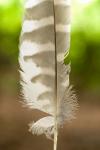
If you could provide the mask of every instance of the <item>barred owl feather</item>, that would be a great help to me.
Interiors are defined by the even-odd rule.
[[[24,96],[24,101],[29,107],[33,109],[37,109],[44,112],[48,114],[48,116],[40,119],[36,122],[31,124],[30,130],[31,130],[33,134],[44,134],[48,137],[51,137],[52,134],[54,134],[54,150],[56,150],[57,146],[57,142],[58,128],[63,125],[66,120],[68,121],[74,118],[74,113],[77,107],[76,97],[69,83],[70,64],[64,65],[64,54],[69,52],[70,42],[70,7],[71,3],[70,0],[27,0],[25,4],[25,13],[22,25],[22,30],[20,40],[20,48],[19,61],[21,70],[20,72],[22,80],[21,82],[22,88],[22,92]]]

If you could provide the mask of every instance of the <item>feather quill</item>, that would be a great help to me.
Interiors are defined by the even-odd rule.
[[[74,118],[74,114],[77,107],[77,102],[75,94],[73,91],[71,86],[69,86],[69,82],[70,64],[64,65],[64,59],[65,53],[69,54],[70,40],[70,8],[71,4],[70,0],[27,0],[25,4],[25,12],[20,40],[20,48],[19,61],[21,70],[20,72],[22,80],[21,82],[22,88],[22,92],[24,96],[24,101],[29,107],[33,109],[37,109],[44,112],[49,115],[45,117],[30,125],[30,129],[33,134],[39,134],[37,135],[45,134],[49,139],[54,133],[54,150],[58,149],[57,148],[57,144],[58,128],[64,124],[65,122],[70,120]]]

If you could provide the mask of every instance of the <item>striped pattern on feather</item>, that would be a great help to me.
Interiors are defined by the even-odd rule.
[[[66,51],[68,52],[70,45],[70,19],[71,21],[70,14],[70,0],[27,0],[25,4],[25,14],[22,27],[22,31],[20,41],[20,53],[19,60],[21,69],[20,73],[23,81],[21,81],[22,87],[23,87],[22,92],[23,92],[25,101],[30,108],[38,109],[51,115],[41,119],[35,123],[32,124],[31,128],[32,132],[36,134],[40,134],[44,133],[48,136],[54,132],[55,118],[55,110],[57,111],[56,116],[58,116],[57,124],[59,125],[63,124],[64,120],[73,118],[73,111],[75,103],[75,98],[73,99],[71,94],[71,88],[69,88],[69,82],[70,64],[65,66],[64,63],[64,55]],[[67,98],[72,100],[74,104],[66,100],[65,92],[67,91],[68,96]],[[68,109],[68,115],[65,109],[66,104]],[[64,109],[62,114],[61,108]],[[56,96],[57,99],[55,99],[55,94]],[[68,102],[68,106],[66,103]]]

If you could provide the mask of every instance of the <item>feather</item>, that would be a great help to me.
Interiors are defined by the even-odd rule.
[[[77,107],[77,102],[75,94],[72,89],[73,88],[69,84],[70,63],[66,65],[64,63],[64,59],[65,53],[67,53],[66,58],[69,54],[70,40],[70,4],[71,4],[70,0],[27,0],[25,4],[25,13],[22,26],[22,30],[20,40],[20,55],[19,53],[20,72],[22,80],[21,82],[22,88],[22,92],[24,96],[24,101],[29,107],[33,109],[37,109],[44,112],[48,114],[46,117],[42,118],[36,122],[30,125],[30,129],[33,134],[39,134],[37,135],[45,134],[49,139],[54,133],[54,150],[58,149],[57,148],[57,144],[58,128],[64,124],[65,122],[70,120],[74,118],[74,114]]]

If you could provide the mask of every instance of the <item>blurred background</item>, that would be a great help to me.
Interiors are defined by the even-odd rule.
[[[72,13],[72,22],[71,45],[71,49],[70,49],[72,65],[72,69],[70,78],[71,82],[75,87],[80,107],[78,111],[76,120],[66,124],[64,128],[60,131],[59,135],[58,146],[58,150],[100,150],[100,0],[73,0]],[[19,38],[21,27],[21,21],[23,13],[23,6],[24,0],[0,0],[0,150],[41,150],[42,147],[45,150],[51,150],[53,147],[53,143],[45,138],[45,136],[34,136],[28,132],[28,123],[41,116],[42,114],[37,111],[33,111],[27,108],[22,107],[22,98],[20,93],[20,89],[18,67],[19,69],[18,60],[18,48]]]

